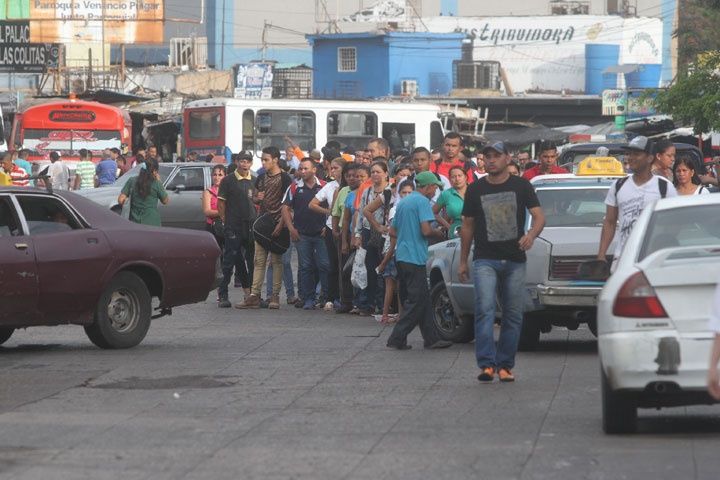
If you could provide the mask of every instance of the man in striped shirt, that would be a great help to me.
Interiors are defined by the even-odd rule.
[[[12,160],[12,154],[9,152],[4,152],[2,156],[2,167],[5,173],[11,177],[13,186],[20,186],[24,187],[29,185],[28,175],[26,171],[15,164]]]
[[[83,190],[95,188],[95,173],[96,167],[92,160],[92,153],[86,149],[82,149],[79,151],[80,161],[76,164],[75,177],[73,187],[74,190]]]

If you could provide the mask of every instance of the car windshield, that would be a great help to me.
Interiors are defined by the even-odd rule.
[[[607,194],[607,188],[559,188],[557,189],[537,189],[537,195],[546,218],[546,227],[592,227],[601,226],[606,210],[604,201]]]
[[[140,170],[140,165],[137,165],[120,177],[113,183],[113,187],[122,188],[126,184],[129,179],[134,177],[138,175]],[[165,184],[169,176],[176,166],[173,165],[159,164],[159,168],[160,180],[163,185]]]
[[[699,246],[715,246],[720,245],[720,217],[717,216],[717,205],[693,205],[654,212],[647,228],[638,260],[641,260],[653,253],[664,248]]]

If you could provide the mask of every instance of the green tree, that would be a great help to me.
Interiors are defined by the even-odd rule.
[[[674,120],[686,125],[692,125],[696,134],[714,131],[720,131],[720,50],[699,55],[697,60],[692,69],[679,75],[674,84],[666,90],[659,92],[655,100],[655,105],[658,110],[672,116]]]
[[[677,0],[679,4],[679,12],[678,27],[674,34],[678,39],[678,66],[680,72],[684,72],[688,66],[695,62],[698,55],[709,50],[720,50],[720,37],[717,33],[717,27],[720,23],[720,0]]]

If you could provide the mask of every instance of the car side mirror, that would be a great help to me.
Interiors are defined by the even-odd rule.
[[[459,226],[456,226],[454,230],[454,236],[458,238],[460,237],[461,229],[463,227]]]
[[[175,185],[174,192],[176,193],[180,193],[186,189],[185,185],[181,184],[176,186]]]

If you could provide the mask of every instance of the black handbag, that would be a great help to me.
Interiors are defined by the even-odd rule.
[[[276,254],[283,254],[290,248],[290,236],[288,228],[283,228],[278,237],[273,237],[272,234],[278,224],[270,213],[264,213],[257,218],[253,224],[253,232],[256,242],[261,245],[264,249]]]
[[[211,224],[213,234],[217,237],[220,238],[224,238],[224,224],[220,218],[219,217],[214,219],[212,225]]]

